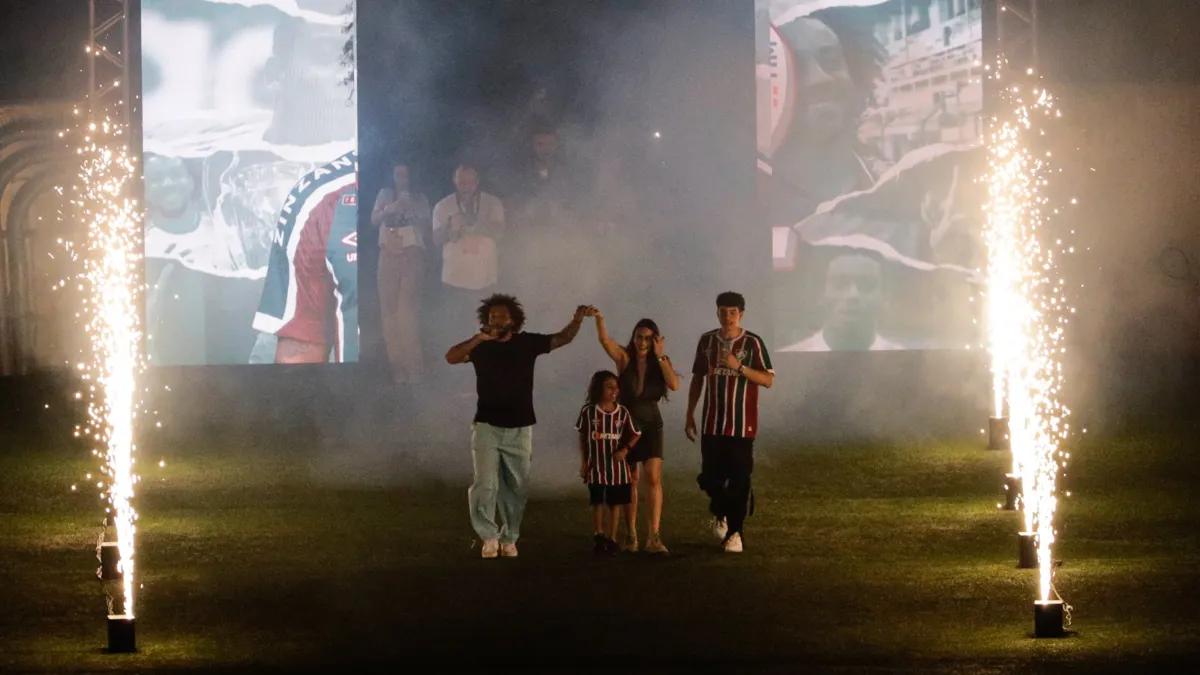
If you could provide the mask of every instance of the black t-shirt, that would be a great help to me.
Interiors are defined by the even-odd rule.
[[[475,421],[503,428],[515,428],[535,425],[536,421],[533,405],[534,365],[537,357],[550,351],[551,339],[549,335],[523,332],[514,334],[508,341],[491,341],[480,344],[470,353],[470,360],[474,366],[477,378],[478,403]]]

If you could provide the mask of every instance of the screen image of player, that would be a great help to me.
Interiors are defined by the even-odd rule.
[[[872,351],[918,349],[960,349],[977,342],[978,296],[985,259],[982,211],[985,187],[974,180],[986,166],[983,144],[983,13],[980,0],[756,0],[757,158],[760,200],[771,227],[775,342],[783,352]]]
[[[351,0],[142,0],[141,9],[142,136],[145,200],[146,347],[150,366],[219,365],[289,361],[279,343],[303,343],[308,354],[320,349],[323,361],[354,361],[357,356],[357,175],[357,111],[351,64],[345,58],[354,6]]]

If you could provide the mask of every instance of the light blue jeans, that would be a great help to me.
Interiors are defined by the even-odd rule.
[[[513,428],[496,427],[485,423],[474,423],[471,443],[474,479],[468,491],[469,508],[472,527],[482,540],[498,540],[513,544],[518,540],[521,521],[527,500],[532,448],[532,426]],[[502,525],[497,525],[495,515],[498,506]]]

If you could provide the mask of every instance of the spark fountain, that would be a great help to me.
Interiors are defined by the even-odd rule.
[[[98,553],[101,558],[100,578],[117,583],[119,588],[109,593],[108,640],[110,652],[135,652],[135,548],[137,516],[133,502],[136,481],[134,427],[140,405],[137,395],[137,375],[142,371],[140,314],[141,298],[141,221],[135,201],[128,194],[136,175],[136,165],[129,150],[127,128],[107,117],[85,121],[76,135],[83,139],[77,150],[81,166],[73,204],[86,230],[86,244],[80,253],[83,261],[84,313],[91,349],[90,358],[79,364],[88,401],[86,426],[76,432],[96,444],[93,453],[102,459],[106,480],[99,483],[106,501],[105,529],[115,534],[115,541],[101,542]]]
[[[1016,78],[1005,72],[1003,60],[989,72],[1001,93],[1000,114],[993,118],[989,150],[990,175],[986,233],[988,249],[988,343],[992,362],[994,419],[1006,419],[1012,462],[1006,480],[1007,508],[1021,510],[1023,528],[1018,534],[1019,567],[1039,569],[1034,633],[1039,637],[1063,635],[1064,604],[1053,585],[1054,518],[1058,502],[1056,485],[1061,465],[1068,456],[1061,448],[1069,430],[1066,407],[1060,402],[1065,328],[1071,310],[1064,299],[1064,281],[1057,272],[1062,240],[1053,239],[1046,228],[1052,153],[1044,148],[1047,130],[1061,115],[1052,97],[1030,70]]]

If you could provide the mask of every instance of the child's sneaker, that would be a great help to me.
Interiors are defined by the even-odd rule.
[[[603,554],[607,552],[608,539],[602,534],[596,533],[593,538],[593,549],[595,554]]]
[[[620,551],[620,547],[617,542],[613,539],[606,539],[606,552],[610,555],[616,555]]]

